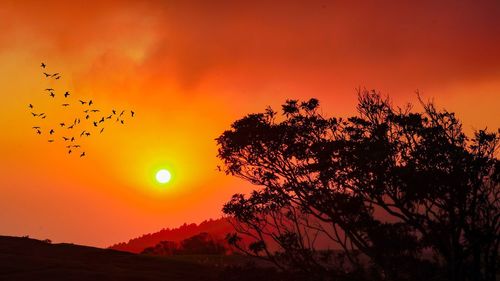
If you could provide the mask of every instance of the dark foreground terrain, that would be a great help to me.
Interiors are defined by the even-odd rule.
[[[205,266],[198,263],[167,258],[139,255],[112,250],[89,247],[70,244],[52,244],[37,240],[27,238],[0,236],[0,280],[14,280],[18,281],[29,280],[65,280],[69,281],[76,280],[164,280],[181,280],[219,280],[221,276],[220,270],[211,266]]]

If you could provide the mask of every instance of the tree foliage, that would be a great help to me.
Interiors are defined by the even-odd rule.
[[[499,134],[479,129],[471,138],[464,134],[461,124],[454,113],[437,109],[433,103],[426,103],[419,99],[423,108],[422,112],[415,112],[410,105],[400,109],[374,91],[359,92],[358,115],[346,119],[326,117],[319,113],[319,102],[315,98],[305,102],[289,99],[282,107],[282,116],[268,107],[264,113],[251,114],[237,121],[217,139],[219,158],[223,160],[226,173],[239,177],[258,186],[250,195],[236,194],[223,207],[224,213],[235,218],[237,233],[228,236],[229,242],[249,254],[272,261],[281,269],[306,272],[315,278],[368,274],[372,280],[495,280],[498,263],[500,224],[500,165],[496,155],[499,139]],[[317,250],[316,243],[319,236],[329,238],[341,251]],[[252,237],[254,242],[249,244],[242,243],[241,235]]]

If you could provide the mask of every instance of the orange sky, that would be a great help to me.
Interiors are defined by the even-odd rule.
[[[79,4],[45,0],[41,1],[2,1],[0,8],[0,80],[2,101],[0,105],[0,235],[22,235],[90,245],[104,246],[163,228],[220,216],[221,205],[234,193],[248,190],[248,184],[216,172],[216,147],[214,139],[234,121],[247,113],[262,111],[268,104],[276,107],[287,98],[320,98],[323,112],[332,115],[352,114],[356,103],[356,87],[375,88],[392,97],[395,103],[416,102],[415,90],[419,89],[425,98],[434,98],[439,105],[458,113],[468,130],[486,127],[500,128],[500,6],[497,1],[388,1],[83,1]],[[135,109],[137,117],[122,127],[116,125],[100,137],[87,142],[85,160],[67,156],[61,145],[51,145],[32,133],[33,121],[27,110],[27,103],[42,103],[47,82],[40,75],[39,64],[42,60],[64,77],[56,86],[70,91],[77,96],[91,98],[102,108],[122,107]],[[170,169],[174,177],[171,183],[162,187],[154,182],[154,174],[161,166]]]

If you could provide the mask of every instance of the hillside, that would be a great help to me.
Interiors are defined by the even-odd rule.
[[[139,253],[148,247],[152,247],[162,241],[171,241],[178,242],[203,232],[209,233],[212,237],[223,240],[227,233],[234,232],[233,228],[227,219],[218,219],[216,220],[208,220],[201,223],[199,225],[195,224],[185,224],[177,228],[169,229],[164,229],[157,232],[156,233],[146,234],[140,237],[132,239],[126,242],[115,244],[108,248],[112,249],[134,253]]]
[[[200,280],[216,280],[218,273],[214,269],[190,262],[163,258],[139,255],[112,250],[69,244],[51,244],[36,240],[27,238],[0,236],[0,280],[14,280],[18,281],[29,280],[113,280],[117,281],[126,280],[177,280],[181,281]]]

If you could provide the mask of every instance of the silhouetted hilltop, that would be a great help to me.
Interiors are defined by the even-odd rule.
[[[132,254],[109,249],[103,249],[70,244],[54,244],[27,238],[0,236],[0,280],[14,280],[18,281],[29,280],[71,280],[75,281],[82,280],[152,280],[217,280],[218,272],[212,268],[186,261]]]
[[[178,242],[203,232],[210,234],[213,238],[223,240],[227,233],[234,232],[233,227],[227,219],[222,218],[215,220],[208,220],[203,222],[198,225],[194,223],[190,224],[185,224],[177,228],[169,229],[163,229],[158,232],[144,235],[140,237],[132,239],[125,243],[126,242],[115,244],[108,248],[112,249],[134,253],[141,253],[146,248],[153,247],[163,241],[169,241]]]

